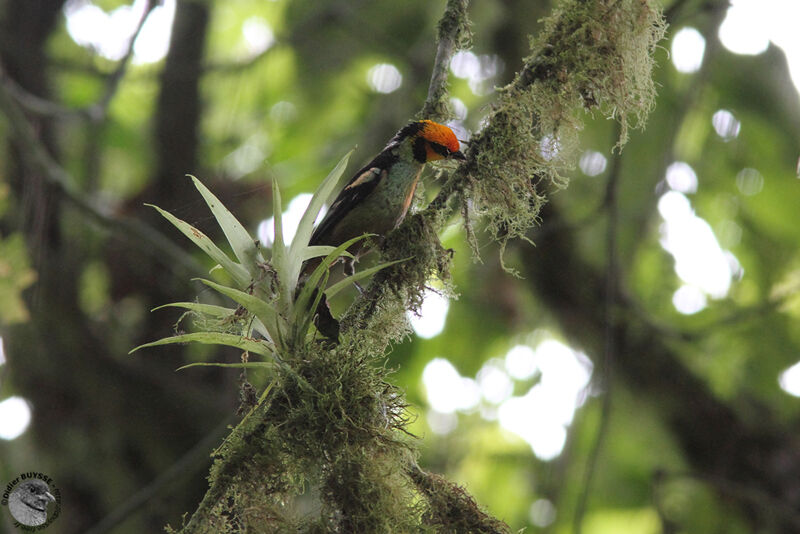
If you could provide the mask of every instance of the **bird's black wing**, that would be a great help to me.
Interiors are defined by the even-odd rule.
[[[328,242],[334,228],[352,209],[366,198],[375,188],[381,180],[385,178],[389,168],[396,158],[391,152],[384,150],[368,164],[356,173],[338,195],[323,219],[315,229],[309,241],[309,245],[324,245],[337,246],[341,243],[334,243]]]

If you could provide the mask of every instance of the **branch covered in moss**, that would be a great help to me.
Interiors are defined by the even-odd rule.
[[[457,169],[428,208],[410,217],[384,241],[382,253],[387,260],[413,258],[376,273],[367,292],[352,305],[343,319],[341,345],[310,345],[286,356],[274,375],[272,388],[250,421],[243,422],[221,450],[210,477],[211,488],[185,532],[236,532],[253,528],[278,532],[416,532],[424,529],[445,532],[506,533],[509,526],[483,512],[463,489],[416,467],[414,444],[406,438],[407,413],[402,394],[388,380],[389,371],[376,363],[390,344],[407,334],[406,310],[418,307],[431,276],[447,280],[451,256],[437,237],[449,218],[469,202],[472,211],[485,219],[491,234],[501,241],[520,236],[535,223],[547,188],[564,186],[560,172],[572,163],[583,109],[596,109],[626,124],[643,122],[654,96],[650,75],[654,45],[664,33],[659,11],[643,0],[566,0],[545,25],[544,33],[532,43],[533,53],[513,82],[502,90],[483,130],[474,136],[467,151],[467,162]],[[467,40],[466,0],[449,0],[439,31],[439,40],[425,116],[446,117],[446,75],[452,53]]]
[[[411,257],[415,259],[379,273],[368,291],[351,309],[342,325],[352,330],[372,330],[372,325],[380,325],[383,339],[374,343],[388,343],[402,337],[405,325],[397,310],[418,307],[427,281],[432,275],[447,280],[449,257],[436,237],[448,220],[468,201],[471,211],[484,220],[488,232],[503,245],[511,238],[523,238],[527,230],[536,225],[549,188],[561,188],[567,184],[562,172],[573,165],[577,155],[577,136],[583,125],[583,112],[595,110],[620,122],[621,130],[618,147],[626,143],[629,127],[642,126],[654,104],[655,90],[651,75],[654,67],[653,55],[657,44],[664,34],[665,26],[660,9],[643,0],[564,0],[552,16],[545,20],[544,30],[532,43],[532,51],[522,69],[508,86],[502,88],[483,129],[473,136],[466,152],[467,161],[456,170],[426,209],[409,217],[385,242],[383,253],[386,259]],[[393,328],[387,315],[398,317]]]
[[[419,115],[422,118],[438,120],[446,120],[452,116],[448,99],[447,81],[450,61],[456,49],[465,49],[471,46],[471,33],[467,10],[469,0],[448,0],[446,11],[438,25],[437,51],[433,68],[426,101]]]

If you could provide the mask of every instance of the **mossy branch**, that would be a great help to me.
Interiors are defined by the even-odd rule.
[[[653,104],[652,53],[664,30],[660,11],[645,0],[564,0],[532,44],[532,54],[511,84],[501,90],[484,128],[471,139],[466,160],[450,177],[429,207],[411,216],[385,240],[382,250],[385,261],[413,257],[377,273],[365,294],[357,299],[342,319],[342,344],[301,346],[274,372],[273,387],[257,410],[222,446],[210,477],[211,488],[184,532],[237,532],[250,529],[274,532],[412,532],[425,531],[492,533],[510,533],[508,525],[484,513],[462,488],[416,467],[416,451],[405,432],[409,417],[403,396],[388,380],[389,371],[376,363],[389,345],[407,334],[406,310],[417,308],[432,275],[447,281],[451,253],[443,248],[437,236],[449,219],[469,200],[471,212],[484,219],[490,234],[501,242],[523,235],[535,223],[548,190],[566,185],[561,173],[573,163],[584,110],[596,110],[621,122],[620,146],[624,144],[628,125],[641,125]],[[437,53],[424,114],[436,118],[447,117],[447,69],[454,50],[468,40],[467,0],[449,0],[439,30]]]
[[[654,105],[655,89],[652,79],[653,52],[666,31],[661,10],[650,2],[638,0],[565,0],[546,22],[542,33],[532,41],[532,52],[513,81],[502,89],[484,128],[473,136],[466,151],[467,161],[454,172],[428,207],[410,217],[386,239],[383,252],[386,259],[414,257],[413,261],[388,269],[376,276],[370,288],[351,309],[343,324],[353,331],[370,330],[375,323],[391,336],[381,342],[394,342],[403,331],[399,327],[387,328],[387,314],[418,306],[426,282],[432,275],[447,280],[449,258],[436,237],[450,218],[461,210],[462,203],[469,200],[472,212],[484,219],[488,233],[503,244],[513,238],[524,238],[526,231],[535,225],[549,188],[566,187],[563,171],[574,165],[577,152],[577,134],[582,129],[584,112],[596,110],[620,122],[619,148],[625,144],[630,127],[641,126]]]
[[[469,0],[449,0],[444,14],[438,25],[437,49],[426,101],[419,114],[420,118],[443,121],[452,117],[452,112],[449,105],[448,78],[450,61],[456,49],[465,49],[471,47],[471,32],[467,11]]]

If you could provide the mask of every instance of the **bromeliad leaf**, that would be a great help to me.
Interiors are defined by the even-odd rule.
[[[328,255],[336,249],[332,246],[317,245],[315,246],[309,246],[304,249],[302,259],[304,261],[317,257],[324,256]],[[339,255],[351,258],[354,256],[345,250]]]
[[[406,261],[411,258],[407,258],[383,263],[370,268],[359,271],[352,275],[347,277],[340,281],[332,285],[325,290],[325,293],[328,298],[332,298],[336,294],[351,284],[369,276],[381,270],[393,265]]]
[[[282,206],[280,190],[276,180],[274,178],[272,182],[273,206],[274,232],[272,251],[272,263],[278,274],[278,279],[282,289],[281,294],[286,297],[284,303],[288,302],[291,291],[290,285],[296,282],[296,278],[291,279],[288,275],[287,258],[287,252],[285,247],[282,220]]]
[[[259,368],[275,369],[276,364],[269,362],[252,362],[230,363],[206,362],[196,362],[182,366],[175,370],[178,371],[192,367],[205,366],[236,368],[244,368],[248,369]]]
[[[269,338],[275,342],[279,342],[282,337],[281,333],[283,320],[277,310],[268,302],[245,292],[204,279],[198,279],[204,284],[229,297],[252,313],[262,324],[269,334]]]
[[[231,334],[208,332],[197,332],[169,337],[141,345],[131,350],[129,354],[144,348],[172,344],[182,344],[192,342],[196,342],[204,344],[211,344],[231,346],[239,349],[266,356],[273,356],[275,353],[274,347],[266,341]]]
[[[195,186],[201,194],[218,222],[240,263],[247,269],[251,277],[255,277],[257,273],[257,263],[262,260],[255,241],[241,224],[219,200],[213,193],[209,190],[195,177],[190,175]]]
[[[343,243],[337,247],[322,260],[309,277],[299,294],[296,300],[295,307],[295,312],[293,316],[293,320],[297,320],[300,314],[305,313],[308,309],[309,302],[316,288],[320,286],[320,282],[329,268],[350,246],[359,241],[367,238],[376,234],[363,234],[363,235],[353,238]]]
[[[238,263],[230,259],[228,255],[216,246],[212,240],[202,232],[188,223],[176,217],[170,213],[152,204],[145,204],[155,209],[201,249],[213,260],[219,264],[233,279],[240,286],[245,287],[250,282],[250,276],[247,270]]]
[[[305,211],[302,217],[292,243],[292,250],[295,256],[301,247],[307,246],[313,231],[313,225],[323,205],[328,199],[336,186],[341,176],[346,168],[350,157],[355,149],[352,149],[343,157],[316,190],[309,205]]]
[[[183,308],[213,317],[221,318],[229,316],[235,313],[235,309],[226,307],[208,304],[204,304],[196,302],[176,302],[162,305],[152,309],[151,311],[155,311],[169,307]]]

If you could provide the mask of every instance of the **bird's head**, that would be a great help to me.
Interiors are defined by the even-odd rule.
[[[459,142],[452,130],[447,126],[428,120],[419,120],[410,123],[398,132],[392,142],[397,144],[410,143],[414,159],[420,163],[444,159],[453,159],[466,160],[465,156],[460,150]]]

